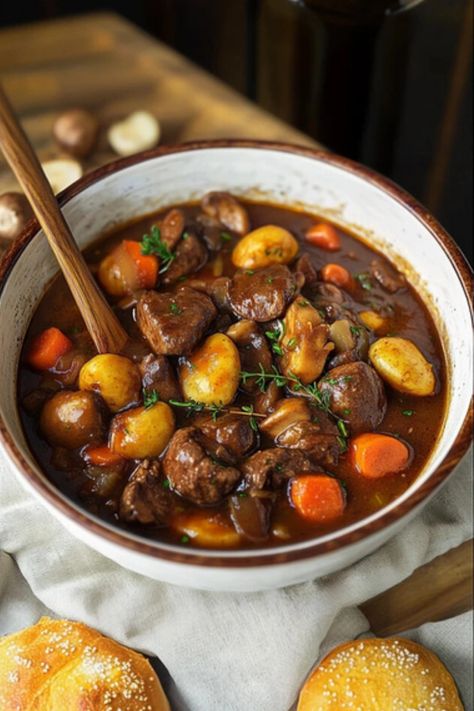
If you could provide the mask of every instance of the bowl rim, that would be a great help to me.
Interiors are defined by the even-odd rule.
[[[289,543],[283,552],[282,547],[228,550],[188,549],[146,539],[101,520],[78,507],[30,466],[11,436],[0,413],[0,441],[21,475],[40,497],[61,514],[89,533],[104,538],[110,543],[123,547],[132,552],[175,563],[199,566],[235,568],[280,564],[316,557],[344,548],[395,524],[429,497],[443,484],[467,450],[472,438],[473,412],[472,395],[466,415],[459,427],[455,439],[443,460],[422,485],[403,501],[395,502],[389,510],[382,509],[371,517],[367,517],[349,526],[350,530],[341,529],[306,541],[305,547],[298,549],[302,542]],[[61,207],[89,186],[114,173],[149,160],[183,152],[217,148],[247,148],[288,153],[326,163],[351,173],[380,189],[410,212],[421,222],[447,255],[460,281],[473,319],[472,289],[473,277],[471,268],[459,247],[428,210],[397,184],[364,165],[325,150],[281,142],[246,139],[218,139],[193,141],[172,145],[166,145],[113,161],[88,173],[58,195],[58,201]],[[29,221],[21,234],[5,253],[0,263],[0,295],[7,282],[10,272],[28,244],[41,229],[34,216]]]

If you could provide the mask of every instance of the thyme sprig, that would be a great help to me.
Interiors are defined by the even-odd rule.
[[[257,427],[256,418],[265,418],[266,415],[254,412],[253,405],[244,405],[240,408],[227,407],[214,404],[207,405],[207,404],[194,400],[181,401],[173,399],[169,399],[169,404],[176,407],[187,409],[187,415],[190,416],[204,411],[210,413],[213,421],[216,421],[220,414],[231,414],[250,417],[249,425],[255,430]]]
[[[330,412],[330,393],[326,391],[321,392],[318,388],[316,383],[305,384],[295,375],[291,373],[285,376],[279,372],[276,366],[272,366],[272,372],[266,372],[263,366],[260,362],[259,367],[259,372],[255,372],[241,371],[240,375],[244,385],[251,378],[255,378],[255,382],[261,391],[264,392],[268,383],[273,380],[278,387],[291,386],[294,392],[303,392],[309,396],[316,404],[320,409],[326,412]]]

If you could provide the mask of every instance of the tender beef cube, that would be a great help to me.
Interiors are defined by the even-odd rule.
[[[207,193],[202,199],[201,206],[205,214],[221,223],[226,228],[240,235],[245,235],[250,229],[250,224],[247,210],[229,193],[216,191]]]
[[[329,322],[331,322],[353,316],[347,305],[350,303],[349,296],[336,286],[331,284],[319,282],[315,285],[313,293],[313,301],[314,305],[325,319]]]
[[[173,208],[163,218],[160,225],[160,233],[163,241],[171,251],[173,251],[181,238],[185,227],[185,216],[183,211],[178,208]]]
[[[332,427],[333,432],[327,431],[318,421],[318,416],[315,417],[316,421],[300,421],[291,426],[280,435],[277,440],[277,445],[285,448],[302,450],[313,463],[323,466],[333,466],[337,465],[340,451],[338,440],[338,432],[335,426]]]
[[[402,276],[385,264],[379,260],[376,259],[371,261],[370,270],[371,274],[386,291],[393,294],[405,286],[405,282]]]
[[[216,316],[217,311],[211,299],[202,292],[182,286],[175,294],[152,291],[145,291],[140,295],[137,305],[137,321],[140,331],[147,340],[155,353],[159,355],[184,355],[190,353],[194,347],[202,337]]]
[[[199,234],[209,251],[215,252],[220,251],[224,244],[224,242],[221,236],[224,229],[222,224],[216,219],[204,214],[197,216],[196,221],[198,226]]]
[[[199,424],[199,428],[205,437],[206,449],[212,450],[215,457],[224,461],[228,461],[232,463],[241,459],[250,451],[255,448],[257,439],[256,434],[250,426],[248,417],[231,414],[227,414],[218,417],[216,420],[209,419],[204,422]]]
[[[171,439],[163,461],[164,472],[170,483],[173,490],[192,502],[203,506],[217,504],[234,488],[241,476],[240,472],[237,468],[219,463],[205,448],[205,439],[199,429],[195,427],[186,427],[178,430]]]
[[[180,280],[181,278],[197,271],[206,263],[208,254],[205,246],[194,233],[188,232],[185,238],[180,240],[174,252],[175,258],[171,263],[170,267],[162,276],[162,283],[166,286],[173,284]]]
[[[163,480],[160,476],[160,463],[156,460],[144,460],[136,467],[122,493],[119,508],[119,517],[122,521],[139,523],[144,525],[157,524],[164,524],[172,509],[172,495],[163,485]]]
[[[234,276],[229,287],[229,296],[231,307],[235,315],[241,318],[262,322],[266,322],[282,316],[290,300],[296,295],[297,285],[295,277],[286,266],[277,264],[257,271],[247,270],[237,272]]]
[[[375,429],[382,421],[384,417],[387,403],[383,383],[374,369],[365,362],[360,361],[340,366],[331,370],[327,375],[320,380],[318,386],[323,396],[327,398],[330,409],[335,415],[348,423],[353,434]]]
[[[314,466],[308,458],[299,450],[289,450],[281,448],[272,448],[257,452],[248,458],[242,465],[242,471],[247,488],[260,490],[265,489],[279,489],[292,477],[299,473],[314,470]]]
[[[297,261],[295,271],[302,274],[304,278],[304,288],[311,292],[314,289],[318,281],[318,274],[316,268],[315,268],[309,255],[304,253]]]
[[[149,354],[140,362],[139,367],[142,378],[143,389],[156,391],[160,400],[167,402],[171,399],[181,400],[181,393],[176,375],[173,367],[167,357],[162,355],[157,356]]]
[[[234,341],[238,348],[241,362],[241,369],[248,372],[260,372],[262,367],[266,372],[270,372],[273,363],[272,356],[268,343],[255,321],[244,319],[231,325],[226,334]],[[246,384],[242,384],[242,388],[249,392],[255,391],[257,388],[255,378],[247,379]]]

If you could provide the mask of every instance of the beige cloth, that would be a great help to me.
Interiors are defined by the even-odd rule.
[[[449,482],[417,518],[383,548],[345,571],[308,583],[281,590],[252,594],[217,594],[188,590],[156,582],[127,571],[74,539],[41,505],[23,491],[4,463],[0,462],[0,550],[0,628],[3,634],[34,623],[42,613],[81,620],[127,644],[160,657],[176,683],[183,703],[172,693],[176,711],[285,711],[294,703],[299,686],[319,654],[340,641],[355,637],[367,630],[367,622],[355,606],[408,576],[415,568],[472,536],[471,461],[465,459]],[[426,641],[443,658],[445,651],[450,668],[460,684],[464,684],[464,669],[473,656],[467,635],[459,633],[458,622],[452,622],[456,646],[446,636],[428,628]]]

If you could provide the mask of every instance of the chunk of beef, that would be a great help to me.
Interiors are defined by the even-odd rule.
[[[165,215],[160,224],[160,233],[162,238],[169,250],[173,251],[176,247],[185,229],[185,216],[183,211],[178,208],[173,208]]]
[[[216,458],[226,462],[233,463],[241,459],[256,446],[256,434],[250,426],[248,417],[231,414],[225,414],[214,420],[211,418],[199,424],[199,428],[203,434],[205,438],[206,449],[213,452],[213,454]]]
[[[175,257],[167,271],[162,276],[162,283],[166,286],[172,285],[181,279],[181,278],[197,271],[206,263],[208,254],[204,245],[195,234],[188,232],[186,238],[179,241],[174,253]]]
[[[386,264],[375,258],[370,265],[370,273],[386,291],[393,294],[405,286],[405,281],[403,277]]]
[[[250,229],[250,223],[247,211],[230,193],[216,191],[207,193],[202,199],[201,206],[205,214],[215,219],[228,229],[240,235],[246,234]]]
[[[284,431],[277,439],[277,445],[286,448],[300,450],[315,464],[322,466],[337,466],[340,450],[338,439],[338,431],[335,425],[330,428],[333,431],[326,431],[316,416],[316,421],[301,421],[294,424]]]
[[[272,448],[257,452],[248,458],[242,465],[242,471],[247,488],[260,490],[265,489],[279,489],[292,477],[299,473],[313,470],[314,466],[311,462],[301,451],[278,448]]]
[[[272,356],[268,343],[255,321],[243,319],[231,325],[226,334],[234,341],[238,348],[241,362],[241,369],[248,372],[260,372],[262,367],[266,372],[270,372],[273,363]],[[251,378],[241,385],[247,392],[252,392],[257,389],[255,378]]]
[[[195,426],[178,429],[171,440],[163,461],[164,473],[169,480],[173,490],[192,502],[203,506],[217,504],[234,488],[241,476],[240,471],[235,467],[223,465],[211,456],[205,447],[205,442],[201,432]]]
[[[140,296],[137,306],[137,321],[140,331],[147,340],[155,353],[159,355],[184,355],[190,353],[194,347],[202,337],[216,316],[217,311],[211,299],[202,292],[182,286],[175,294],[152,291],[144,291]]]
[[[382,422],[386,409],[386,397],[383,383],[374,369],[365,362],[359,361],[334,368],[324,377],[320,381],[318,385],[320,391],[327,400],[331,411],[350,425],[352,433],[362,432],[375,429]]]
[[[235,315],[241,318],[253,320],[259,322],[265,322],[281,316],[284,312],[289,302],[295,295],[297,288],[295,277],[286,266],[277,264],[254,272],[250,270],[240,271],[235,274],[229,287],[229,296],[231,307]]]
[[[122,521],[139,523],[144,525],[157,524],[164,524],[172,509],[172,497],[170,493],[163,485],[163,480],[160,475],[160,463],[156,460],[143,460],[135,469],[123,491],[120,501],[119,512],[119,517]]]
[[[158,395],[161,400],[166,402],[172,399],[181,400],[181,393],[175,371],[167,357],[162,355],[155,355],[149,354],[140,362],[139,367],[141,373],[143,388],[147,390],[154,390]]]

